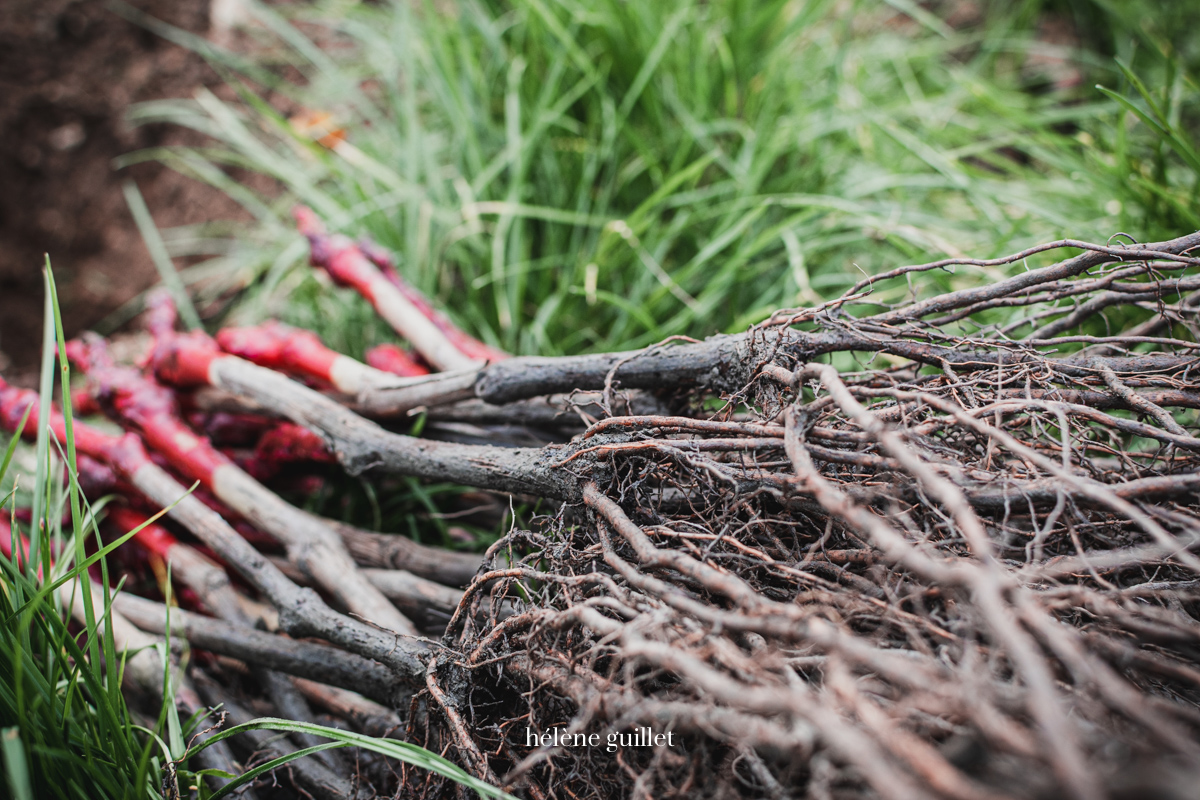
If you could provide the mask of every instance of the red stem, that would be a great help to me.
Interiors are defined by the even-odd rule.
[[[138,435],[132,433],[121,436],[108,435],[76,419],[73,426],[77,452],[88,456],[110,467],[119,475],[131,475],[136,469],[150,460]],[[35,391],[10,386],[0,377],[0,426],[14,433],[26,409],[30,409],[29,418],[22,434],[28,438],[36,438],[36,432],[39,426],[39,398]],[[59,441],[65,442],[65,424],[61,414],[53,410],[48,425]]]
[[[165,456],[171,465],[185,475],[211,488],[213,472],[221,466],[232,465],[232,461],[213,447],[205,438],[197,435],[181,421],[177,402],[173,391],[144,376],[136,368],[116,366],[113,362],[102,339],[93,335],[67,343],[67,354],[94,382],[97,398],[120,418],[135,426],[149,447]]]
[[[201,431],[217,446],[228,447],[251,447],[267,432],[279,424],[277,420],[266,416],[225,412],[189,411],[184,407],[184,415],[191,428]],[[182,409],[183,398],[178,398]]]
[[[14,560],[13,553],[13,530],[9,521],[4,517],[0,515],[0,554],[11,561]],[[30,552],[30,540],[23,534],[19,534],[20,554],[16,561],[19,568],[23,570],[28,561]],[[38,566],[38,578],[42,579],[42,567]]]
[[[335,463],[336,459],[323,439],[307,429],[289,422],[279,424],[264,434],[259,440],[255,449],[255,458],[264,464],[277,465],[300,461],[323,463]]]
[[[337,284],[354,288],[370,302],[377,303],[371,285],[374,278],[381,276],[398,289],[412,305],[436,327],[463,355],[472,360],[496,361],[507,358],[508,354],[484,343],[464,332],[434,307],[426,297],[399,275],[387,251],[371,243],[356,243],[343,236],[327,234],[323,224],[313,211],[301,206],[293,210],[299,231],[309,239],[311,251],[311,263],[326,270]]]
[[[366,356],[367,364],[379,370],[403,377],[418,377],[430,374],[429,368],[418,360],[406,349],[394,344],[387,343],[376,346],[367,351]]]
[[[314,333],[277,322],[268,322],[258,326],[224,329],[217,333],[216,340],[222,350],[262,366],[334,385],[335,379],[331,371],[339,354],[325,346]]]

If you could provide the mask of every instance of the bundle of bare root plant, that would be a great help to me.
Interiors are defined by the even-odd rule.
[[[781,312],[747,334],[587,360],[512,359],[479,372],[476,394],[507,399],[566,389],[557,376],[567,374],[578,389],[659,388],[673,394],[675,415],[604,418],[568,446],[505,462],[545,496],[565,499],[536,532],[512,532],[501,545],[507,561],[482,577],[505,584],[520,613],[478,624],[488,600],[471,589],[443,641],[456,655],[440,655],[427,674],[430,704],[443,707],[441,732],[477,771],[536,796],[573,796],[1186,797],[1200,763],[1200,525],[1199,350],[1196,320],[1200,234],[1147,247],[1086,247],[1082,256],[985,286],[879,309],[862,286],[825,308]],[[366,443],[315,412],[298,420],[327,436],[340,455],[359,458]],[[1104,336],[1084,335],[1079,328],[1104,309],[1137,323]],[[410,469],[409,455],[388,440],[375,440],[382,468]],[[824,355],[849,352],[876,368],[839,373]],[[675,731],[680,747],[645,746],[646,739],[622,733]],[[1029,307],[1015,323],[989,324],[994,308]]]
[[[238,711],[246,685],[258,686],[257,706],[302,719],[312,702],[361,731],[403,737],[454,758],[468,771],[519,796],[533,798],[695,797],[1080,798],[1188,796],[1200,774],[1200,329],[1200,233],[1146,246],[1060,242],[994,261],[958,259],[884,273],[821,307],[780,311],[744,334],[667,342],[639,351],[565,358],[508,357],[471,342],[387,271],[387,261],[301,217],[317,264],[365,295],[401,330],[433,374],[404,367],[400,376],[344,358],[303,333],[175,333],[169,309],[158,312],[153,352],[142,372],[114,366],[97,340],[71,348],[94,382],[95,397],[131,431],[119,439],[76,425],[78,449],[110,473],[109,488],[148,510],[176,502],[192,479],[203,484],[165,517],[181,540],[158,546],[201,602],[172,612],[170,631],[218,658],[192,667],[200,694]],[[440,551],[309,515],[286,503],[186,427],[186,408],[236,408],[295,452],[381,483],[401,475],[468,486],[537,510],[480,557]],[[317,796],[456,796],[453,785],[414,769],[358,768],[334,757],[291,774],[300,789]],[[973,287],[923,298],[924,273],[958,264],[992,268],[1065,247],[1083,254]],[[167,630],[163,607],[124,593],[116,609],[149,636]],[[34,398],[0,386],[0,420],[12,428]],[[416,408],[443,425],[437,439],[407,435],[406,416]],[[239,663],[252,683],[231,684]]]
[[[1082,248],[1083,255],[983,286],[887,307],[873,304],[872,292],[951,264],[998,265],[1026,258],[1037,250],[989,262],[947,261],[883,275],[822,308],[781,312],[744,335],[657,346],[644,351],[561,359],[517,358],[375,388],[370,408],[385,415],[424,406],[443,419],[503,416],[536,427],[563,394],[594,392],[574,404],[599,420],[569,443],[533,450],[419,441],[387,431],[317,394],[192,339],[159,352],[161,379],[217,385],[317,432],[350,472],[396,472],[555,501],[539,530],[511,532],[465,595],[426,674],[409,733],[452,747],[475,774],[535,797],[657,795],[1100,797],[1185,787],[1200,750],[1196,618],[1200,441],[1187,429],[1200,405],[1194,317],[1198,236],[1147,246],[1050,245]],[[1080,328],[1105,309],[1138,323],[1105,336],[1084,335]],[[667,413],[631,415],[632,391],[654,393]],[[840,373],[828,362],[842,352],[881,367]],[[648,746],[628,732],[674,733],[676,746]],[[994,309],[1028,307],[1015,323],[993,325]],[[539,747],[551,728],[571,734],[568,746]],[[429,790],[424,776],[411,776],[412,788]]]

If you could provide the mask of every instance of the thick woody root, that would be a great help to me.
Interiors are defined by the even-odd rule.
[[[1193,278],[1160,276],[1196,265],[1186,254],[1200,236],[1151,247],[1102,249],[1001,282],[855,318],[845,312],[862,294],[816,309],[782,312],[744,336],[575,359],[514,359],[416,384],[424,404],[459,402],[466,391],[492,405],[581,389],[598,391],[609,409],[620,388],[668,390],[677,412],[602,419],[568,447],[521,450],[421,442],[386,431],[311,390],[198,341],[178,338],[155,355],[160,378],[185,385],[209,384],[232,391],[321,435],[347,470],[387,470],[567,502],[543,535],[513,532],[503,555],[466,593],[442,643],[459,655],[434,659],[412,735],[441,737],[479,777],[506,780],[532,797],[555,796],[565,774],[573,796],[628,794],[870,794],[889,797],[1103,796],[1117,775],[1150,776],[1147,791],[1168,792],[1180,769],[1198,756],[1196,589],[1200,442],[1189,430],[1200,402],[1189,304],[1168,304],[1168,293],[1191,290]],[[1032,304],[1027,328],[1076,313],[1052,304],[1100,292],[1155,304],[1188,338],[1157,337],[1146,323],[1135,337],[1056,336],[965,324],[995,307]],[[679,733],[683,745],[669,750],[531,750],[526,729],[619,733],[640,725]],[[890,369],[840,375],[820,359],[835,351],[889,355]],[[702,418],[694,411],[714,395],[729,401],[724,413]]]
[[[551,478],[539,491],[568,501],[537,533],[514,530],[494,552],[506,555],[476,580],[494,582],[488,595],[470,587],[443,643],[460,653],[456,661],[441,657],[428,676],[429,727],[479,775],[494,775],[530,797],[705,796],[1057,797],[1184,796],[1200,760],[1200,439],[1196,438],[1200,358],[1193,306],[1176,298],[1200,286],[1188,273],[1200,235],[1152,249],[1103,249],[1005,281],[855,318],[843,306],[782,313],[749,334],[627,356],[580,359],[536,361],[509,383],[561,392],[556,373],[572,373],[584,389],[629,376],[629,385],[648,386],[635,361],[672,366],[695,402],[720,393],[729,403],[721,414],[698,418],[689,402],[673,416],[614,417],[597,423],[570,446],[539,455]],[[1145,321],[1132,339],[1075,333],[1077,321],[1048,335],[1038,330],[1076,312],[1059,298],[1145,304],[1162,316],[1171,336]],[[679,733],[677,748],[531,747],[530,732],[626,734],[640,726]],[[895,355],[886,370],[840,373],[819,357],[834,350]],[[1034,305],[1022,328],[987,328],[963,322],[997,306]],[[356,433],[316,408],[293,417],[328,437],[336,450]],[[516,614],[481,625],[476,618],[504,596],[518,598]],[[400,444],[379,436],[380,465],[401,469]],[[504,466],[516,470],[529,457],[518,453]],[[712,376],[725,357],[732,369]]]
[[[512,358],[420,378],[382,378],[370,389],[375,417],[426,407],[431,419],[518,419],[529,428],[562,431],[562,411],[587,428],[568,443],[539,448],[455,444],[397,434],[359,415],[364,397],[295,362],[251,363],[200,334],[176,335],[163,326],[149,367],[165,385],[230,393],[254,413],[275,415],[307,429],[351,474],[398,473],[544,501],[535,531],[514,529],[490,549],[466,591],[427,593],[409,575],[361,573],[364,585],[450,613],[439,647],[380,634],[326,609],[192,497],[171,512],[278,609],[282,628],[331,643],[300,642],[180,610],[171,627],[196,647],[298,676],[304,696],[358,725],[375,724],[452,756],[475,774],[529,798],[677,796],[949,798],[1175,796],[1195,783],[1200,754],[1200,547],[1200,351],[1195,323],[1199,234],[1149,246],[1080,246],[1083,255],[982,286],[892,306],[874,303],[869,291],[949,263],[895,270],[823,307],[782,311],[746,334],[659,345],[642,351],[559,359]],[[155,502],[168,503],[184,489],[136,453],[107,458],[85,430],[80,449]],[[381,259],[310,228],[315,261],[376,293]],[[368,532],[336,532],[358,560],[398,567]],[[166,630],[162,609],[127,598],[119,610],[150,632]],[[598,736],[601,746],[539,747],[534,735],[550,729]],[[401,791],[432,798],[452,791],[422,772],[400,771]],[[1105,309],[1132,321],[1123,333],[1092,334],[1090,319]],[[672,735],[670,746],[642,747],[629,734],[639,728]],[[879,368],[839,372],[830,361],[847,353]],[[450,585],[476,571],[465,561],[436,575]],[[400,733],[395,724],[371,699],[407,713]],[[270,367],[338,391],[333,398]],[[25,405],[0,394],[6,419]],[[304,780],[316,792],[327,777],[318,771]],[[991,312],[1027,306],[1019,316]]]
[[[428,374],[428,370],[421,368],[415,362],[405,363],[402,349],[373,351],[375,363],[382,364],[386,369],[362,363],[327,348],[310,332],[277,323],[268,323],[252,328],[231,328],[220,331],[215,339],[224,351],[260,365],[311,381],[357,400],[359,409],[368,413],[375,407],[372,398],[379,389],[405,384],[404,380],[397,380],[397,375],[410,378]],[[169,340],[170,332],[163,332],[159,338]],[[391,414],[390,409],[385,409],[384,414]]]

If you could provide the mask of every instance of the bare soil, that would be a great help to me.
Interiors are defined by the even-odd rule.
[[[141,165],[117,172],[112,159],[140,148],[196,141],[194,134],[161,126],[131,128],[124,119],[131,103],[159,98],[190,96],[198,86],[217,83],[217,77],[202,59],[120,18],[101,0],[7,0],[0,4],[0,155],[0,366],[20,373],[36,362],[43,307],[41,269],[45,253],[50,254],[59,282],[68,335],[93,325],[156,281],[156,273],[125,204],[120,185],[130,177],[137,182],[160,227],[238,215],[236,206],[217,192],[156,164]],[[209,28],[209,0],[135,0],[134,6],[160,19],[203,36]]]

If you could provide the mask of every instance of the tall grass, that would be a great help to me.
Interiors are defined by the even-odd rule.
[[[335,346],[352,353],[390,335],[359,300],[320,284],[303,265],[305,248],[286,218],[292,202],[306,202],[347,234],[367,233],[398,253],[404,274],[438,299],[469,330],[515,352],[552,354],[643,345],[673,334],[702,335],[741,328],[771,310],[836,294],[867,272],[960,251],[984,257],[1062,235],[1103,240],[1119,229],[1150,239],[1200,225],[1194,201],[1195,165],[1170,147],[1170,138],[1091,86],[1098,80],[1146,105],[1108,56],[1038,39],[1043,3],[994,4],[981,23],[957,30],[912,2],[667,1],[533,0],[361,4],[330,0],[281,10],[251,4],[260,57],[252,63],[150,21],[144,23],[205,53],[238,92],[235,100],[202,92],[194,99],[137,106],[133,120],[187,125],[212,136],[211,147],[143,152],[129,160],[156,158],[229,192],[255,220],[232,231],[189,228],[166,232],[174,256],[212,256],[186,274],[206,300],[241,291],[237,320],[276,315],[316,329]],[[1138,27],[1108,43],[1156,74],[1163,127],[1179,129],[1195,111],[1195,87],[1168,45]],[[332,122],[315,130],[295,121],[301,110],[328,112]],[[284,191],[260,193],[245,171],[266,174]],[[336,127],[346,140],[330,149],[315,141]],[[1055,89],[1064,64],[1084,79]],[[1087,20],[1114,20],[1096,1]]]
[[[32,477],[13,474],[18,436],[11,439],[0,464],[0,486],[8,487],[0,501],[0,511],[12,526],[12,540],[5,543],[13,557],[0,556],[0,737],[7,796],[20,800],[39,798],[158,798],[162,761],[152,732],[137,724],[121,693],[120,658],[108,625],[108,575],[103,553],[88,555],[84,545],[96,533],[93,514],[76,483],[73,429],[68,421],[65,441],[52,441],[46,426],[39,428]],[[47,263],[47,301],[40,418],[46,420],[57,366],[62,370],[63,386],[68,386],[66,361],[55,362],[56,344],[62,345],[62,325]],[[54,587],[77,579],[87,586],[89,564],[98,570],[104,607],[94,607],[90,591],[81,592],[84,619],[79,632],[71,630],[70,617]],[[15,514],[18,503],[31,510],[31,525],[19,525]],[[70,392],[63,391],[63,407],[70,421]],[[21,534],[29,536],[28,557],[24,556]],[[64,527],[64,512],[69,512],[70,526]]]

